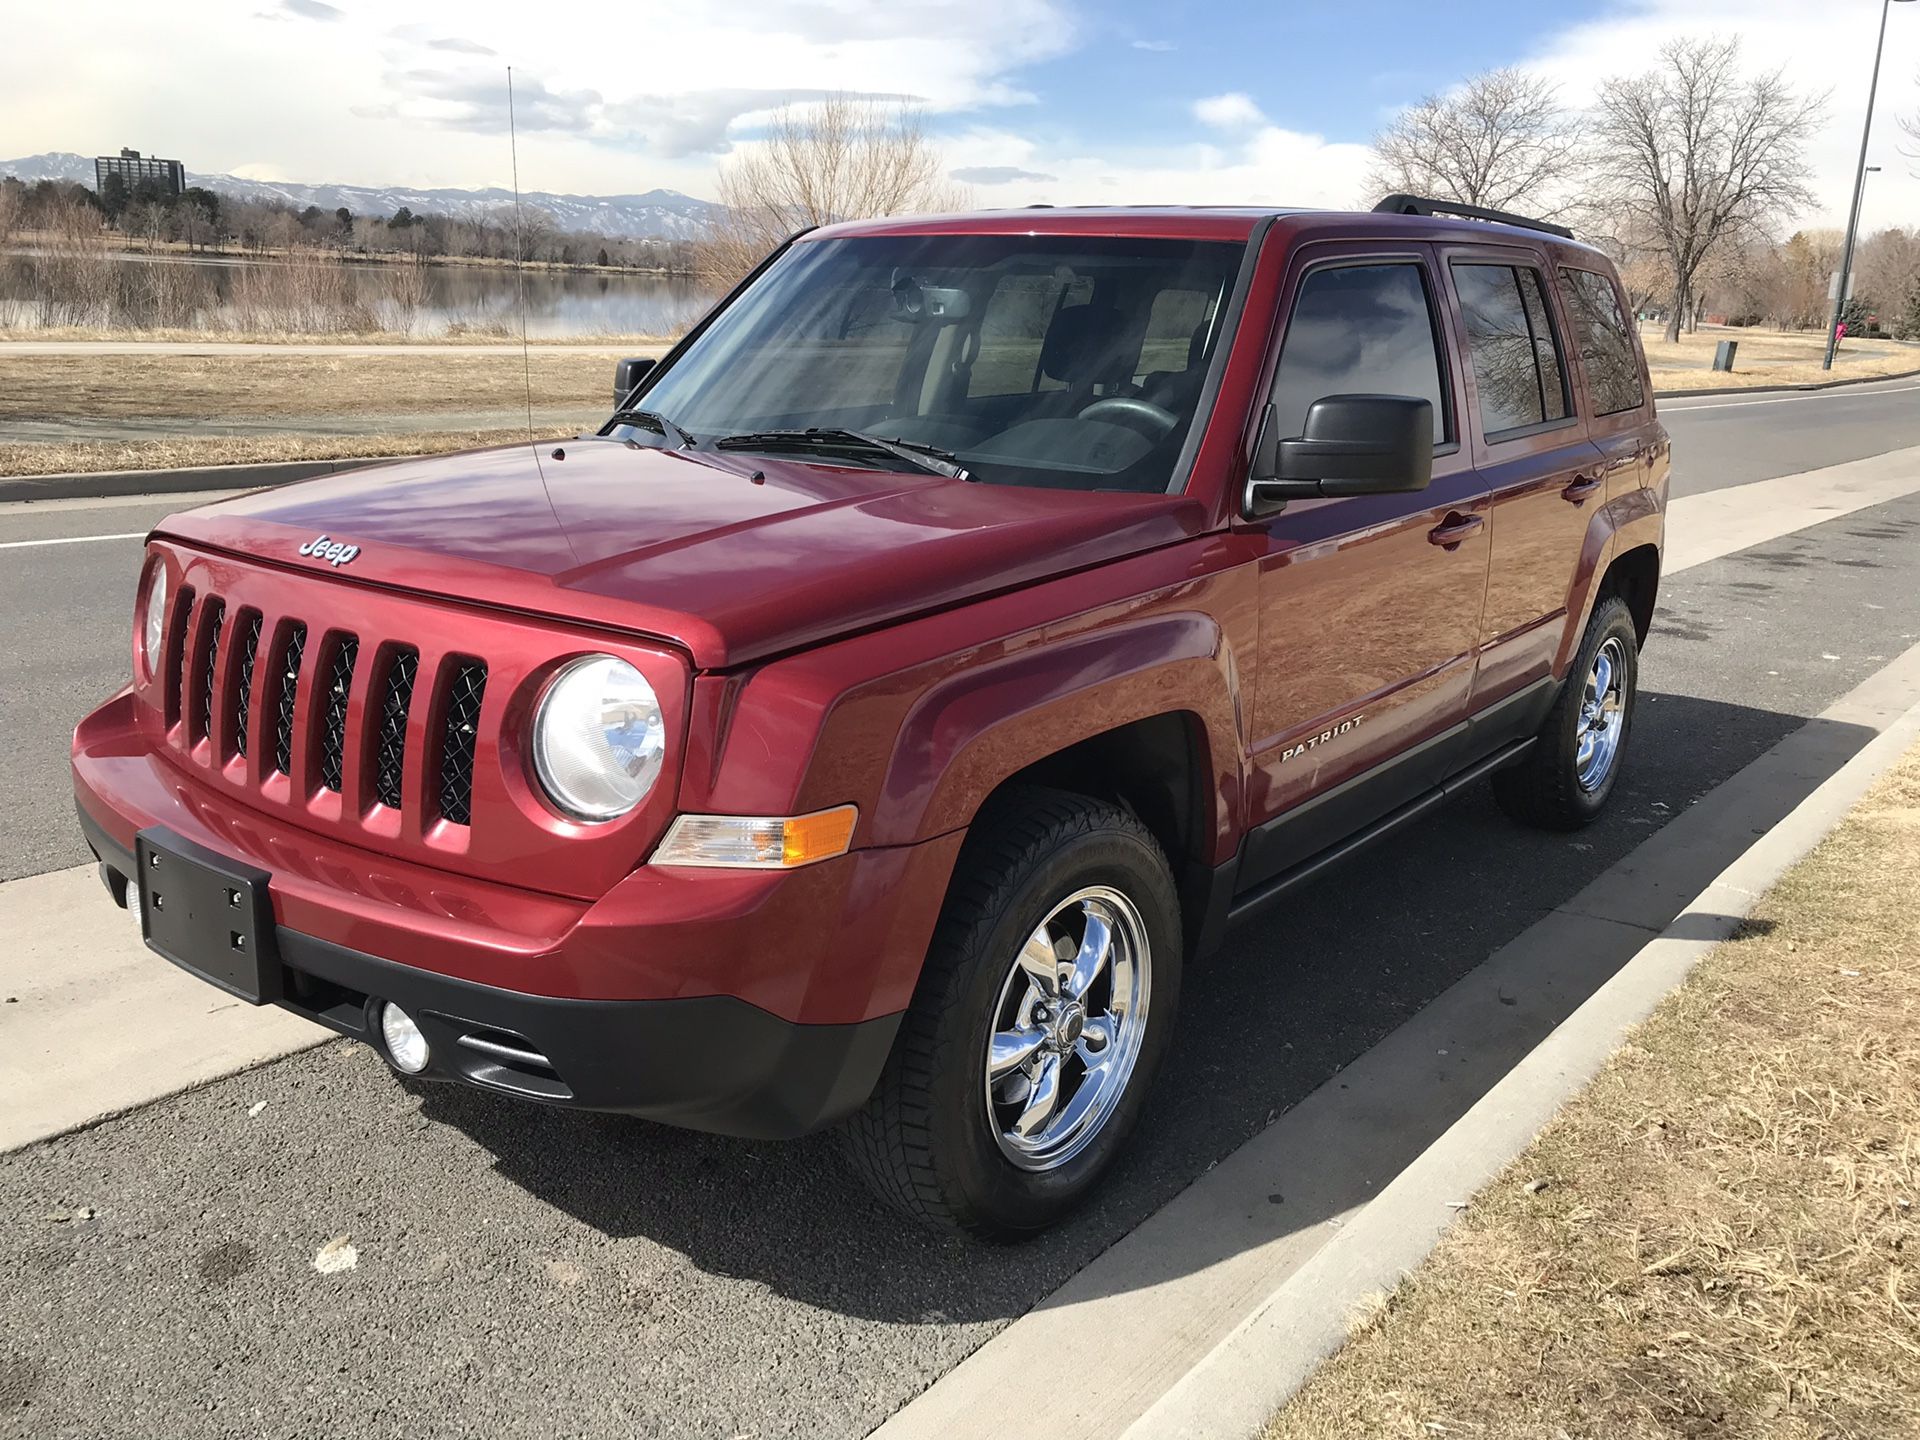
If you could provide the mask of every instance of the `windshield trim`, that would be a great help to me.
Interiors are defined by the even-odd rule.
[[[1267,215],[1259,219],[1247,237],[1233,288],[1220,316],[1220,330],[1182,447],[1172,466],[1166,494],[1183,495],[1191,481],[1200,447],[1210,426],[1227,371],[1231,349],[1236,341],[1264,241],[1277,216]]]
[[[809,225],[797,230],[771,251],[727,292],[713,303],[697,322],[684,333],[646,373],[617,409],[647,408],[639,403],[652,387],[741,295],[756,282],[806,236],[821,227]],[[606,437],[614,427],[615,423],[611,418],[595,433]]]

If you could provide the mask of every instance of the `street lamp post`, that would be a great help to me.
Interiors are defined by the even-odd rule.
[[[1888,16],[1892,3],[1912,3],[1912,0],[1884,0],[1870,83],[1863,134],[1849,219],[1822,369],[1831,371],[1838,343],[1838,331],[1846,302],[1866,174],[1866,163]]]

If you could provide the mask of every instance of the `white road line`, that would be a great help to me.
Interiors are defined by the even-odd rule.
[[[1657,404],[1658,412],[1664,414],[1783,403],[1820,398],[1831,398],[1852,396],[1856,398],[1906,393],[1920,389],[1920,385],[1908,385],[1892,389],[1874,391],[1853,389],[1846,387],[1761,399],[1734,400],[1723,402],[1709,400],[1705,403],[1684,405]]]
[[[36,540],[0,542],[0,550],[66,545],[135,539],[145,539],[147,531],[114,534],[65,537]]]

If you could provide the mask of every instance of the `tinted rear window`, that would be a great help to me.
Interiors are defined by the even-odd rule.
[[[1563,268],[1562,273],[1594,411],[1601,416],[1640,408],[1645,399],[1637,350],[1612,281],[1597,273]]]
[[[1453,272],[1466,328],[1483,432],[1489,438],[1564,418],[1568,414],[1564,368],[1544,299],[1538,270],[1528,267],[1473,263],[1454,265]]]

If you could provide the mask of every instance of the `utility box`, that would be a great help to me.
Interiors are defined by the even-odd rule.
[[[1723,340],[1718,343],[1712,367],[1714,371],[1732,372],[1739,342],[1734,340]]]

